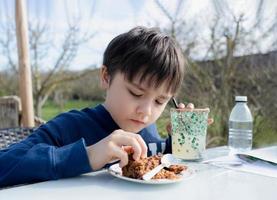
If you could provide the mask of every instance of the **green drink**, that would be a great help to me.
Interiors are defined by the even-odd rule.
[[[201,109],[176,109],[172,108],[171,111],[172,138],[172,154],[179,158],[187,160],[194,160],[201,159],[202,154],[206,147],[206,135],[207,131],[208,119],[209,108]]]

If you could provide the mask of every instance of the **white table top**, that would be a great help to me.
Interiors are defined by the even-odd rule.
[[[49,199],[53,200],[58,199],[72,200],[81,199],[101,199],[124,200],[147,199],[151,200],[160,199],[173,200],[181,199],[185,200],[198,199],[212,200],[223,199],[237,200],[244,199],[258,200],[262,199],[271,200],[277,200],[277,179],[269,177],[253,174],[235,171],[208,165],[193,163],[189,165],[192,165],[196,171],[195,175],[191,178],[178,183],[163,185],[152,185],[135,183],[119,179],[110,175],[107,171],[86,174],[78,177],[45,182],[21,186],[0,190],[0,199],[15,200]],[[206,154],[208,158],[226,154],[227,147],[220,147],[207,150]]]

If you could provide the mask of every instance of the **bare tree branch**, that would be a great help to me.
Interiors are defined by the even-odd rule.
[[[77,56],[79,47],[91,40],[91,39],[95,34],[88,31],[83,33],[80,26],[81,18],[80,1],[77,6],[79,9],[76,16],[71,19],[68,18],[68,28],[65,34],[61,46],[59,48],[53,67],[45,66],[43,60],[48,59],[48,53],[52,44],[53,40],[52,34],[50,33],[50,29],[46,22],[43,22],[39,20],[35,22],[29,23],[29,36],[32,74],[33,78],[33,86],[35,109],[36,114],[40,117],[41,107],[45,102],[53,90],[64,82],[67,82],[71,80],[75,80],[83,76],[79,74],[73,74],[65,76],[63,75],[72,63],[73,59]],[[5,35],[0,37],[0,50],[2,50],[10,69],[17,73],[18,71],[15,59],[13,56],[15,47],[15,28],[13,23],[8,24],[1,23],[4,31]],[[47,73],[45,69],[49,70]],[[47,62],[49,63],[49,58]]]

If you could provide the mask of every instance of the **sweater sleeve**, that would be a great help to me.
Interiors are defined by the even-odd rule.
[[[25,183],[31,183],[41,181],[50,180],[74,176],[89,172],[92,170],[89,163],[85,146],[85,142],[83,138],[73,140],[64,144],[62,133],[60,132],[62,127],[55,122],[58,120],[53,120],[39,128],[31,135],[24,140],[11,146],[6,149],[0,151],[0,187]]]
[[[166,139],[162,139],[159,134],[157,128],[156,124],[151,124],[151,125],[147,127],[140,132],[140,134],[143,138],[146,143],[147,143],[148,147],[148,156],[150,156],[155,154],[158,152],[164,153],[164,154],[173,152],[172,151],[171,148],[171,136],[169,135]],[[152,152],[151,145],[153,145],[155,146],[154,150],[155,148],[154,152]],[[162,150],[162,147],[164,143],[165,145],[165,150]]]

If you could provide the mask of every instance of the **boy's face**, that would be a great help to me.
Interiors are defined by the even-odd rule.
[[[119,126],[122,129],[126,131],[136,133],[149,125],[157,120],[163,111],[166,105],[172,96],[172,94],[166,92],[166,84],[162,84],[159,88],[149,88],[146,81],[139,85],[139,80],[135,79],[131,82],[124,78],[124,74],[117,72],[114,76],[112,81],[109,85],[109,77],[106,73],[106,77],[102,70],[102,84],[106,91],[106,98],[104,104],[106,108],[109,112],[114,120]]]

